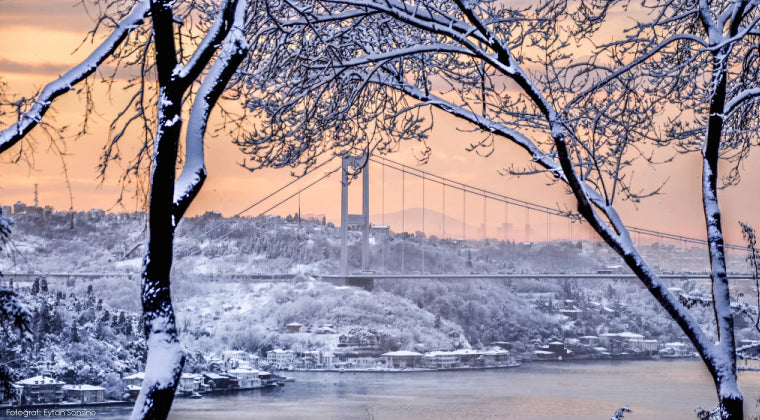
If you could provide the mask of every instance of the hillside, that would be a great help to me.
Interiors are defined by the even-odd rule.
[[[270,348],[335,350],[340,336],[371,336],[381,351],[400,349],[422,351],[477,347],[500,341],[512,342],[518,351],[529,351],[551,341],[610,332],[630,331],[663,341],[684,341],[683,334],[637,282],[519,280],[381,280],[372,292],[317,281],[314,275],[337,272],[340,230],[314,221],[299,222],[277,217],[227,219],[211,215],[183,220],[176,241],[172,291],[183,341],[190,354],[189,366],[202,365],[202,357],[237,349],[263,354]],[[139,278],[144,222],[144,214],[111,215],[76,213],[73,217],[65,212],[46,215],[17,215],[12,233],[13,245],[0,267],[9,282],[15,272],[58,273],[123,273],[131,276],[71,277],[65,280],[48,279],[51,298],[31,293],[31,283],[15,283],[35,311],[61,313],[60,319],[37,340],[32,366],[16,366],[26,375],[51,360],[60,371],[86,363],[97,367],[98,379],[125,369],[139,368]],[[592,273],[617,262],[617,257],[599,244],[563,241],[525,244],[489,240],[460,243],[421,236],[389,234],[372,236],[371,270],[398,273],[403,251],[406,272],[424,272],[435,273]],[[294,281],[269,283],[233,282],[225,274],[297,273]],[[124,314],[135,327],[132,336],[99,328],[105,312]],[[66,343],[75,328],[101,357],[96,363],[77,346]],[[351,265],[359,266],[358,232],[351,232]],[[750,323],[738,317],[739,338],[753,337]],[[710,308],[693,308],[699,320],[710,323]],[[690,293],[702,293],[698,285],[692,283],[672,284]],[[303,325],[302,331],[289,334],[285,326],[293,321]],[[570,319],[561,309],[569,307],[579,316]],[[2,360],[17,356],[6,352]],[[662,249],[647,247],[645,253]]]

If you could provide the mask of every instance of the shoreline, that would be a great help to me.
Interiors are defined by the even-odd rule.
[[[380,368],[339,368],[317,369],[294,369],[280,372],[321,372],[344,373],[403,373],[426,372],[468,371],[475,370],[487,370],[513,368],[521,366],[522,363],[517,363],[515,364],[494,366],[472,367],[431,368],[410,368],[402,369]]]

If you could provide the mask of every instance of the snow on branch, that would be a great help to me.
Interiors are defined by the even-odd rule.
[[[86,59],[46,86],[39,95],[29,111],[20,116],[14,124],[0,132],[0,154],[12,147],[36,126],[37,126],[56,98],[69,91],[77,84],[92,74],[116,49],[134,28],[142,24],[149,11],[149,0],[143,0],[135,5],[131,13],[115,26],[113,31]]]
[[[603,192],[608,179],[614,190],[631,193],[621,168],[630,168],[631,157],[625,151],[638,149],[634,142],[654,138],[657,130],[650,125],[659,110],[638,92],[639,85],[626,70],[600,75],[603,65],[582,73],[567,51],[573,48],[560,29],[559,16],[547,1],[531,16],[487,2],[476,5],[462,1],[327,0],[314,6],[290,0],[284,4],[296,10],[270,12],[283,32],[272,36],[271,50],[262,54],[268,64],[256,88],[267,93],[269,99],[251,101],[250,107],[260,107],[267,125],[249,141],[238,143],[260,164],[289,165],[312,160],[320,151],[364,147],[370,149],[404,139],[424,139],[426,131],[420,116],[412,113],[423,107],[434,107],[471,123],[485,133],[506,138],[528,152],[532,163],[543,167],[569,186],[577,198],[580,212],[642,280],[650,291],[709,360],[717,357],[714,345],[693,317],[667,289],[637,251],[628,232],[612,204],[615,194]],[[698,37],[681,33],[668,38],[659,48],[681,42],[703,44]],[[548,69],[544,72],[524,70],[534,63]],[[379,130],[390,136],[392,141],[372,137]],[[588,162],[589,170],[578,173],[579,162]],[[529,51],[538,51],[546,57],[528,57]],[[578,91],[591,86],[591,91],[578,98]],[[329,146],[319,143],[330,135]],[[640,59],[634,66],[644,65],[647,59]],[[522,49],[526,44],[535,49]]]
[[[201,73],[218,49],[219,45],[225,37],[231,25],[234,25],[235,14],[236,6],[239,0],[224,0],[220,10],[212,26],[195,51],[186,64],[178,66],[175,70],[174,75],[188,83],[192,83]]]
[[[176,182],[174,192],[175,220],[178,221],[199,191],[206,177],[206,172],[204,156],[204,138],[210,113],[231,78],[248,52],[248,47],[244,32],[247,0],[238,0],[236,4],[232,26],[229,32],[222,43],[220,55],[213,64],[198,90],[191,112],[186,137],[186,157],[183,169]]]

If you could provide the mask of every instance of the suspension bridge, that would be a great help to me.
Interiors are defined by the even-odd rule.
[[[599,241],[596,234],[575,212],[528,201],[445,177],[383,157],[362,155],[344,159],[334,158],[320,163],[239,212],[235,216],[250,215],[265,216],[277,210],[281,214],[284,206],[297,204],[295,215],[300,219],[304,208],[310,208],[300,200],[311,191],[324,190],[326,184],[340,186],[341,272],[322,276],[331,279],[349,278],[360,282],[366,279],[397,278],[511,278],[536,276],[507,273],[491,274],[462,274],[435,272],[425,254],[425,248],[409,243],[410,238],[421,237],[436,238],[456,245],[470,241],[509,241],[513,243],[532,244],[566,241],[589,245]],[[663,277],[709,279],[709,261],[706,241],[702,239],[635,226],[627,226],[631,236],[643,255]],[[401,251],[397,261],[386,261],[384,250],[373,254],[383,262],[370,265],[370,237],[376,238],[381,235],[395,235],[401,239]],[[732,267],[745,267],[746,246],[726,243],[725,248]],[[361,178],[361,214],[349,213],[349,186],[356,188],[354,178]],[[348,255],[357,242],[348,240],[350,231],[360,231],[361,264],[357,265]],[[632,275],[617,271],[597,273],[599,278],[624,278]],[[589,275],[547,274],[553,278],[589,278]],[[751,275],[734,273],[731,279],[751,279]],[[400,205],[401,210],[389,212],[388,208]],[[376,214],[369,214],[371,201]],[[337,180],[331,175],[341,172]]]

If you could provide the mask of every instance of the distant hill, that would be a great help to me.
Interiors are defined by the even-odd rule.
[[[463,236],[462,224],[461,220],[430,209],[424,209],[425,222],[424,231],[429,233],[430,236],[436,236],[440,238],[454,238],[483,239],[483,231],[482,226],[475,226],[468,224],[465,227],[465,235]],[[423,231],[422,220],[423,212],[423,208],[411,208],[402,212],[400,211],[388,213],[381,215],[375,214],[370,216],[370,222],[373,224],[381,224],[388,225],[393,232],[399,233],[403,231],[414,233],[418,231]],[[489,227],[489,236],[493,237],[494,227]],[[445,226],[445,235],[443,230]],[[501,237],[503,240],[503,233]]]

